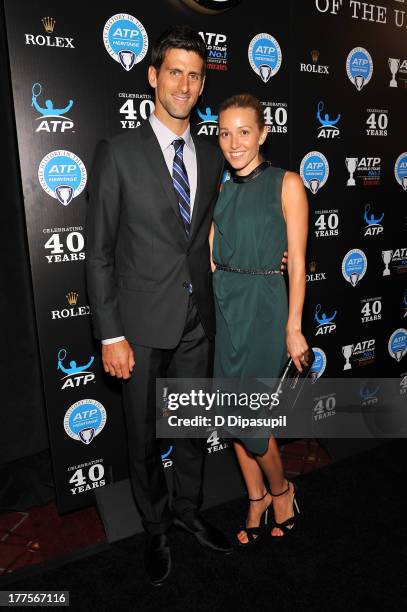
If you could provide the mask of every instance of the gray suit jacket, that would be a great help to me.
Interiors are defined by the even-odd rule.
[[[98,145],[88,184],[88,205],[86,227],[87,242],[86,257],[87,284],[95,336],[100,339],[125,335],[128,340],[143,345],[158,348],[173,348],[180,340],[185,322],[188,297],[184,282],[192,282],[196,304],[206,333],[212,339],[215,329],[208,237],[213,210],[223,169],[222,155],[216,147],[193,135],[197,158],[197,187],[189,239],[185,233],[172,180],[156,137],[148,120],[139,128],[102,141]]]

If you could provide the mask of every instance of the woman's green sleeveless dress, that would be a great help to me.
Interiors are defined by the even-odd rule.
[[[285,333],[288,311],[287,292],[283,274],[258,275],[217,270],[213,274],[216,316],[216,326],[214,378],[278,378],[287,360]],[[248,270],[279,270],[283,253],[287,248],[287,238],[286,225],[282,211],[281,192],[285,170],[263,163],[246,177],[233,177],[223,185],[214,211],[214,228],[213,259],[221,265]],[[240,438],[251,453],[261,454],[267,450],[268,438]]]

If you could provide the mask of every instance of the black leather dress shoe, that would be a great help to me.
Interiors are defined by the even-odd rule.
[[[201,517],[197,517],[190,521],[185,521],[177,517],[174,517],[174,525],[178,526],[193,534],[201,545],[222,553],[229,554],[233,552],[233,548],[224,534]]]
[[[164,583],[170,572],[171,568],[171,558],[169,544],[167,536],[164,534],[147,535],[147,541],[144,556],[144,564],[151,583],[155,586],[159,586]]]

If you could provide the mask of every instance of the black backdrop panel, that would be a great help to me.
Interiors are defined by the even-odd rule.
[[[208,47],[207,83],[192,120],[201,138],[217,139],[217,106],[226,96],[247,91],[261,99],[270,133],[264,153],[274,164],[298,171],[302,165],[310,206],[310,237],[307,256],[308,291],[303,326],[311,345],[317,349],[319,375],[344,376],[345,354],[351,366],[346,376],[403,376],[406,372],[404,356],[406,303],[406,226],[407,166],[402,163],[407,150],[406,125],[403,116],[406,93],[406,23],[399,27],[395,22],[395,9],[400,24],[404,5],[396,1],[380,2],[386,8],[385,15],[374,2],[370,13],[363,13],[347,0],[311,0],[265,3],[245,0],[230,11],[211,16],[193,11],[180,0],[153,0],[146,4],[108,1],[89,6],[73,0],[68,7],[43,1],[25,6],[6,0],[6,19],[24,201],[45,392],[59,507],[63,511],[83,506],[93,500],[93,491],[127,476],[125,431],[120,403],[120,385],[106,378],[101,367],[99,345],[92,340],[84,274],[85,246],[86,176],[97,140],[125,129],[137,129],[154,107],[146,79],[151,43],[170,23],[188,23],[200,32]],[[208,438],[208,454],[229,452],[216,433]],[[171,468],[171,447],[163,449],[164,464]],[[398,181],[393,169],[399,156]]]

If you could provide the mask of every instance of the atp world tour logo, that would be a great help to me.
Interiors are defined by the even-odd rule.
[[[310,190],[312,194],[316,194],[322,186],[323,187],[327,180],[329,175],[329,165],[325,156],[321,153],[317,151],[313,151],[304,156],[301,162],[300,169],[300,174],[306,187]]]
[[[47,194],[56,199],[64,206],[69,205],[73,198],[77,197],[83,190],[86,184],[87,178],[86,168],[80,158],[73,153],[65,150],[57,150],[51,152],[44,157],[39,165],[38,174],[39,181],[42,187]]]
[[[352,286],[356,286],[366,273],[367,265],[367,260],[366,256],[362,250],[358,249],[351,249],[344,257],[342,263],[342,273],[346,281],[350,283]]]
[[[403,328],[399,328],[394,331],[391,335],[388,344],[388,349],[390,356],[398,362],[402,359],[407,352],[407,330]]]
[[[346,62],[346,69],[348,77],[359,92],[366,85],[367,85],[371,78],[373,73],[373,62],[369,52],[365,49],[361,47],[356,47],[349,52]]]
[[[148,37],[145,29],[141,22],[131,15],[119,13],[113,16],[106,22],[103,32],[103,39],[106,50],[113,59],[121,64],[126,71],[130,71],[136,64],[142,61],[146,54],[148,49]]]
[[[394,171],[396,180],[402,187],[406,192],[407,188],[407,151],[400,154],[395,163]]]
[[[271,77],[275,76],[281,67],[282,59],[282,54],[279,44],[275,38],[269,34],[265,33],[260,33],[253,38],[249,44],[248,55],[250,65],[254,72],[261,78],[264,83],[267,83]]]
[[[91,443],[94,438],[101,432],[105,425],[107,420],[105,408],[101,403],[93,399],[83,399],[70,406],[65,415],[64,420],[64,429],[68,436],[87,445]]]

